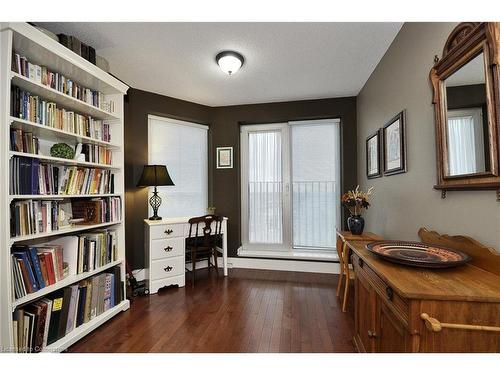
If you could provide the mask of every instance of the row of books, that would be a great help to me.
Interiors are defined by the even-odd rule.
[[[16,245],[13,246],[11,255],[12,261],[12,272],[15,298],[20,298],[60,281],[65,277],[63,259],[63,248],[59,245],[46,245],[38,246]]]
[[[121,201],[120,197],[107,197],[105,198],[84,199],[70,200],[37,200],[33,199],[23,200],[17,200],[11,203],[11,229],[11,237],[30,235],[42,233],[47,233],[68,228],[75,223],[84,224],[96,224],[121,221]]]
[[[14,297],[18,299],[62,280],[69,275],[75,275],[95,270],[117,260],[117,230],[107,229],[70,236],[66,236],[41,245],[14,245],[11,252],[12,268],[12,278],[14,285]]]
[[[33,200],[14,201],[10,206],[11,212],[11,236],[21,236],[42,233],[50,233],[59,230],[59,219],[61,211],[59,207],[60,201],[54,200],[49,200],[45,201],[39,200]]]
[[[34,136],[32,132],[26,132],[19,129],[10,129],[10,135],[11,149],[12,151],[28,153],[35,154],[39,154],[39,139]]]
[[[110,270],[86,279],[76,284],[58,290],[43,298],[15,310],[13,314],[13,331],[15,352],[40,352],[47,346],[59,340],[80,326],[91,321],[106,311],[119,304],[123,299],[123,285],[119,267],[114,267]]]
[[[109,128],[109,124],[101,120],[97,120],[87,115],[80,114],[58,107],[56,103],[48,101],[21,89],[16,86],[11,86],[11,116],[53,128],[107,142],[111,141]]]
[[[79,155],[84,155],[86,162],[96,163],[110,165],[112,164],[112,151],[105,147],[89,144],[77,144],[75,152],[75,159],[78,159]]]
[[[10,194],[15,195],[49,195],[114,194],[114,174],[109,170],[71,166],[61,166],[49,163],[42,163],[39,159],[26,157],[14,156],[9,160],[10,176]]]
[[[49,70],[46,66],[42,66],[29,62],[25,57],[13,52],[11,70],[36,82],[49,87],[95,107],[105,110],[109,112],[111,106],[110,102],[106,102],[102,92],[85,87],[75,82],[62,74]]]

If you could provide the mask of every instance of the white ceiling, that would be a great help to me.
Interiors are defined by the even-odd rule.
[[[215,106],[350,96],[357,95],[399,31],[403,23],[80,23],[37,23],[53,32],[71,34],[95,48],[98,54],[109,60],[112,73],[132,87],[206,105]],[[219,69],[215,62],[215,55],[222,50],[233,49],[245,56],[245,64],[237,74],[229,77]]]

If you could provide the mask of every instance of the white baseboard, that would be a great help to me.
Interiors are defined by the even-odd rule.
[[[267,270],[289,271],[317,273],[338,274],[340,270],[339,263],[330,262],[308,261],[292,260],[270,259],[253,258],[233,257],[228,257],[228,268],[258,269]],[[132,272],[138,281],[145,279],[145,269],[135,270]],[[197,263],[196,269],[207,268],[207,261],[204,260]],[[218,257],[218,267],[222,269],[223,261],[222,257]],[[189,263],[185,265],[187,269],[191,270],[193,266]]]
[[[239,268],[258,269],[271,270],[288,271],[305,272],[318,273],[339,274],[340,269],[339,267],[339,263],[330,262],[308,261],[291,260],[271,259],[248,258],[236,257],[228,257],[228,268]]]

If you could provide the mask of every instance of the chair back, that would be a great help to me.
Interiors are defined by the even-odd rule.
[[[204,216],[196,217],[189,219],[188,223],[190,224],[188,240],[190,239],[194,239],[193,243],[194,247],[214,247],[221,236],[222,223],[223,219],[221,216],[213,215],[206,215]],[[201,241],[197,239],[202,239]]]

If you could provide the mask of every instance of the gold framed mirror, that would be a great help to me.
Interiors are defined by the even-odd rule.
[[[433,91],[433,102],[435,109],[435,115],[438,181],[434,187],[443,191],[444,197],[446,190],[500,189],[499,158],[500,121],[499,74],[498,67],[500,43],[500,23],[481,23],[465,22],[458,25],[452,32],[445,43],[442,58],[435,57],[435,63],[429,75]]]

